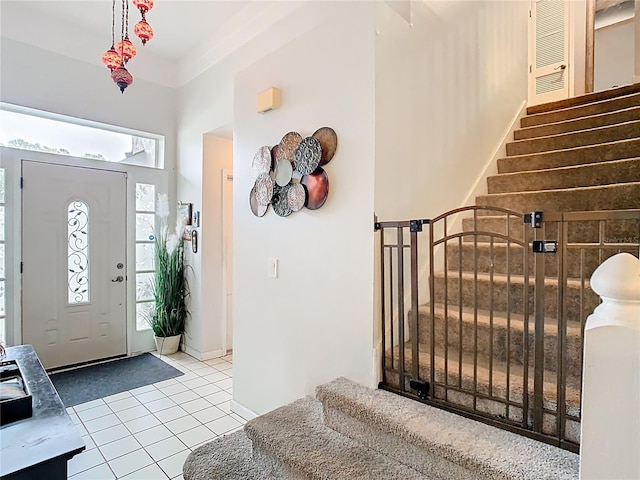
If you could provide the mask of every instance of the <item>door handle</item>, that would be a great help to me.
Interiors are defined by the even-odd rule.
[[[565,64],[561,64],[561,65],[555,68],[554,70],[564,70],[566,69],[566,65]]]
[[[116,278],[111,280],[113,282],[122,282],[124,281],[124,277],[122,275],[118,275]]]

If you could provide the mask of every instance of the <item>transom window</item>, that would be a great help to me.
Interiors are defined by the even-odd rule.
[[[122,128],[35,110],[8,104],[0,104],[0,146],[55,154],[72,156],[109,162],[136,165],[157,168],[162,168],[161,149],[162,136],[137,132]]]

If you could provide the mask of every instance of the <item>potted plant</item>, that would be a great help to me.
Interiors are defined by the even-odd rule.
[[[175,232],[169,232],[168,225],[169,210],[167,195],[158,195],[157,213],[160,218],[160,227],[154,236],[155,240],[155,252],[154,259],[155,273],[152,286],[152,290],[155,302],[155,306],[150,313],[149,323],[154,335],[158,353],[166,355],[175,353],[178,349],[188,315],[187,301],[189,293],[184,256],[184,223],[179,219]]]

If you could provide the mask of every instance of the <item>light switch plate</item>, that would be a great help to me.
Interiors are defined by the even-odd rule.
[[[269,277],[272,278],[278,278],[279,271],[279,260],[277,259],[273,258],[269,259]]]

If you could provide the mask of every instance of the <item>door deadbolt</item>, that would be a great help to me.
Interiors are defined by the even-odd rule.
[[[124,264],[123,263],[119,263],[116,265],[117,269],[122,269],[124,268]]]
[[[124,281],[124,277],[121,275],[118,276],[114,279],[110,280],[113,282],[122,282]]]

